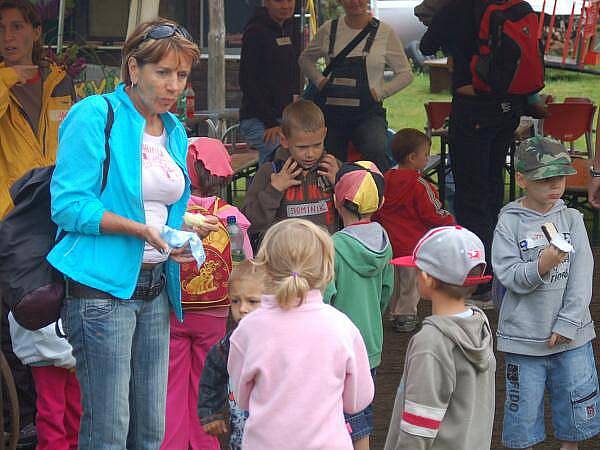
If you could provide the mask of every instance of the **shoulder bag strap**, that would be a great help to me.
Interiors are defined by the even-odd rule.
[[[339,64],[372,30],[374,24],[372,19],[355,37],[355,38],[350,41],[335,57],[331,59],[329,63],[323,72],[323,74],[325,77],[329,75],[335,66]],[[334,25],[333,20],[332,22],[332,28]],[[335,24],[337,27],[337,20]],[[331,44],[331,38],[330,40],[330,46]]]
[[[367,39],[363,52],[366,56],[370,51],[372,46],[379,28],[380,21],[378,19],[374,18],[373,18],[370,23],[371,27],[372,27]]]
[[[107,114],[107,119],[104,132],[105,136],[105,158],[103,166],[103,170],[101,188],[101,194],[105,189],[106,187],[111,155],[109,140],[111,132],[112,127],[114,122],[114,111],[112,105],[108,99],[104,95],[103,98],[106,102],[108,107]]]

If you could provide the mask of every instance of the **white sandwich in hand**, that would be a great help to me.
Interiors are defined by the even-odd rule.
[[[203,214],[197,213],[193,213],[185,212],[183,218],[184,222],[187,226],[191,227],[195,227],[204,225],[206,218]]]

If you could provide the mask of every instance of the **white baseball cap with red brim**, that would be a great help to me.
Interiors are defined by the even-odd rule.
[[[493,277],[483,274],[486,266],[484,245],[478,237],[466,228],[459,226],[446,226],[432,229],[425,234],[416,245],[412,255],[392,259],[391,264],[399,266],[416,267],[439,280],[452,285],[461,286],[472,286],[490,282]],[[476,266],[483,265],[482,275],[469,275]]]

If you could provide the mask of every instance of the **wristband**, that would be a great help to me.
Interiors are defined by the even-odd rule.
[[[599,178],[600,176],[600,170],[595,169],[594,166],[590,166],[590,172],[591,176],[595,178]]]

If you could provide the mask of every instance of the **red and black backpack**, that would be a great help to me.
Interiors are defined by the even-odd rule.
[[[478,53],[472,57],[471,68],[474,89],[479,92],[506,95],[529,95],[539,91],[544,87],[544,65],[543,54],[537,34],[538,26],[538,17],[526,1],[518,0],[492,1],[484,0],[479,14]]]

